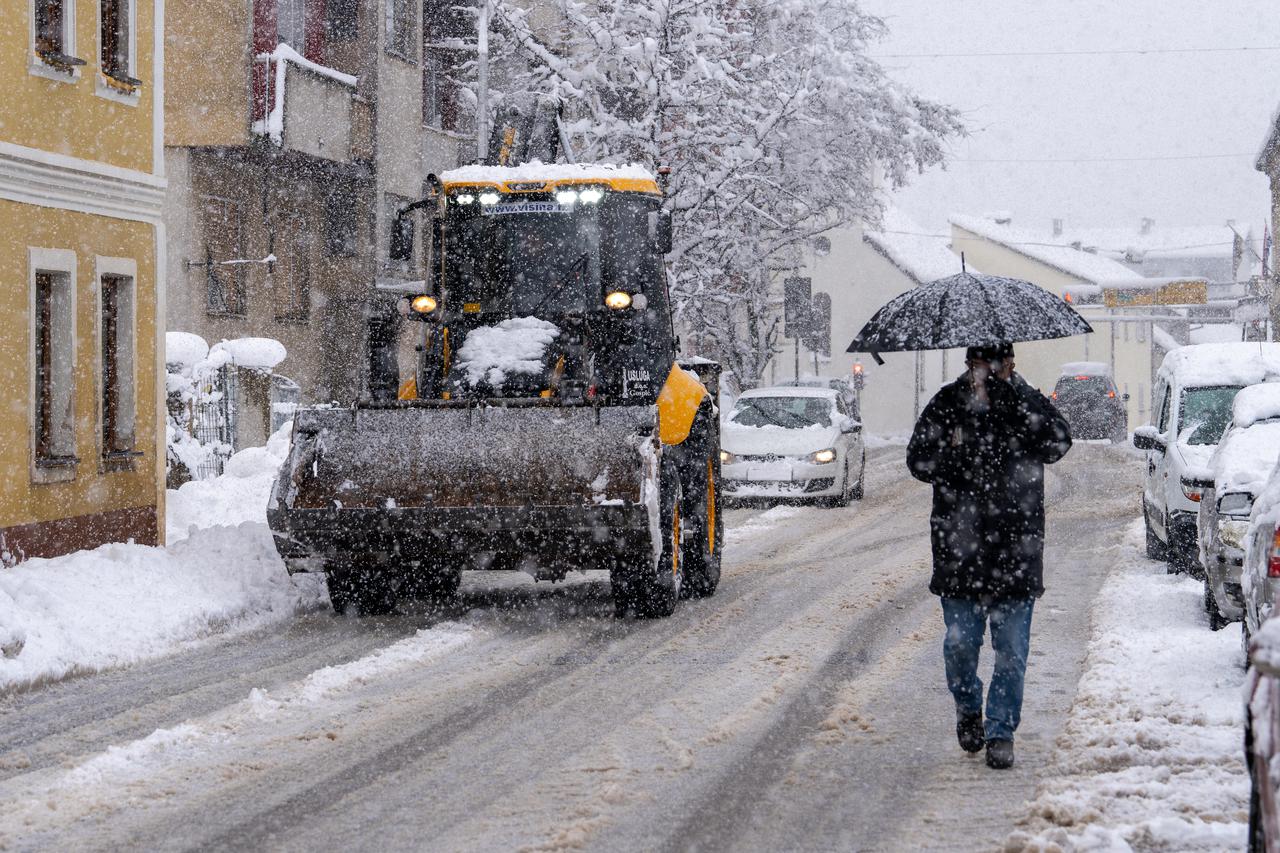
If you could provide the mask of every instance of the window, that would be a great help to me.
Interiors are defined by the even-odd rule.
[[[204,197],[201,202],[202,222],[206,243],[206,255],[201,265],[206,273],[206,305],[208,313],[224,315],[243,315],[245,310],[245,280],[247,264],[224,264],[229,260],[243,259],[245,255],[244,211],[239,202],[213,197]]]
[[[300,54],[304,54],[306,50],[306,0],[276,0],[277,27],[278,41],[290,45]]]
[[[336,42],[351,42],[358,40],[359,30],[358,16],[359,8],[358,0],[328,0],[325,7],[325,26],[327,39]]]
[[[120,84],[130,92],[140,85],[141,81],[134,79],[132,63],[132,28],[133,0],[100,0],[100,66],[105,77],[110,81]]]
[[[34,50],[44,64],[66,73],[73,72],[76,66],[85,65],[84,61],[74,56],[74,6],[72,0],[33,0],[33,24]]]
[[[1148,324],[1144,322],[1140,322],[1136,324],[1135,331],[1136,341],[1140,343],[1145,343],[1147,340],[1147,332]]]
[[[414,40],[416,25],[415,2],[411,0],[386,0],[386,49],[389,53],[411,61],[415,59]]]
[[[135,294],[134,277],[110,272],[100,276],[100,319],[102,452],[104,459],[128,458],[133,455],[136,415],[135,350],[136,346],[135,321]]]
[[[325,221],[325,250],[330,256],[353,257],[358,253],[357,236],[357,208],[351,202],[351,197],[347,191],[335,191],[326,198]]]
[[[274,244],[285,248],[280,259],[274,266],[275,285],[277,297],[276,320],[287,322],[306,322],[310,316],[311,252],[313,242],[310,229],[302,218],[291,218],[283,221],[282,228]]]
[[[424,7],[423,33],[424,51],[423,86],[423,122],[427,126],[453,132],[469,132],[474,125],[474,105],[467,75],[474,63],[477,21],[474,9],[464,0],[429,0]]]
[[[32,272],[31,348],[32,362],[32,430],[34,460],[37,479],[45,479],[48,472],[67,471],[76,465],[74,425],[75,421],[73,385],[75,354],[74,308],[75,253],[53,250],[31,250]]]
[[[1162,399],[1160,403],[1160,412],[1158,424],[1158,428],[1161,434],[1166,434],[1170,426],[1171,406],[1172,397],[1171,390],[1168,386],[1162,385],[1157,388],[1157,394],[1162,393]]]

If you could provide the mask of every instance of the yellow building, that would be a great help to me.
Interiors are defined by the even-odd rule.
[[[113,541],[159,542],[164,531],[163,326],[164,236],[160,217],[163,204],[163,0],[7,0],[0,22],[0,282],[0,320],[0,529],[0,559],[7,563],[33,556],[50,556]]]

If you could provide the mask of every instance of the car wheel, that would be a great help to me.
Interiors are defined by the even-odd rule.
[[[680,478],[674,458],[667,453],[662,460],[659,478],[659,543],[645,543],[643,553],[637,554],[630,564],[616,567],[611,574],[615,616],[622,618],[632,609],[638,618],[665,618],[673,613],[681,594],[683,575],[681,512],[682,499]],[[661,550],[656,560],[653,552]]]
[[[1265,784],[1267,780],[1258,778],[1257,762],[1253,753],[1253,742],[1252,725],[1246,712],[1245,735],[1245,753],[1250,782],[1250,796],[1248,826],[1248,843],[1247,850],[1251,853],[1266,853],[1268,848],[1264,823],[1261,812],[1260,784]]]
[[[1179,574],[1189,572],[1190,568],[1189,560],[1175,542],[1169,518],[1166,514],[1165,522],[1166,540],[1165,550],[1166,554],[1166,574]]]
[[[851,491],[851,496],[852,500],[862,500],[864,496],[865,464],[865,450],[861,457],[860,462],[859,475],[857,480]]]
[[[1151,526],[1148,516],[1144,508],[1144,519],[1146,539],[1146,555],[1148,559],[1159,561],[1164,561],[1167,557],[1167,546],[1159,540]]]
[[[1211,630],[1218,631],[1227,626],[1230,622],[1221,614],[1209,580],[1206,576],[1203,582],[1203,606],[1209,617],[1209,626]]]
[[[386,573],[376,566],[354,566],[345,568],[327,570],[326,575],[331,603],[335,612],[340,615],[370,616],[385,615],[394,611],[397,601],[396,591]]]
[[[1247,670],[1251,662],[1250,657],[1251,633],[1248,626],[1248,613],[1246,612],[1241,620],[1241,639],[1243,655],[1243,666]]]

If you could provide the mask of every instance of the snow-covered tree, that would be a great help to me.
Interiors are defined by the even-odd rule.
[[[894,186],[914,172],[943,161],[943,139],[963,131],[955,110],[921,99],[893,81],[867,53],[868,45],[884,33],[884,24],[850,0],[554,0],[558,25],[535,24],[527,2],[497,0],[494,20],[499,37],[528,60],[527,71],[516,80],[520,89],[559,95],[568,107],[568,128],[579,159],[671,166],[670,202],[677,224],[676,248],[668,260],[678,316],[695,349],[718,358],[744,385],[756,384],[778,345],[781,332],[774,287],[776,277],[794,262],[800,246],[819,233],[856,221],[877,222],[880,210],[873,177],[877,170]]]

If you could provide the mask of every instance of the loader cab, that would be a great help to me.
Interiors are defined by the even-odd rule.
[[[433,267],[429,287],[439,306],[428,318],[415,389],[418,398],[519,397],[567,398],[630,403],[654,402],[676,356],[670,305],[662,257],[670,242],[670,221],[655,182],[591,178],[515,181],[495,180],[445,181],[440,188],[433,230]],[[472,353],[484,348],[524,346],[516,328],[555,329],[542,348],[526,348],[522,370],[477,371]]]

